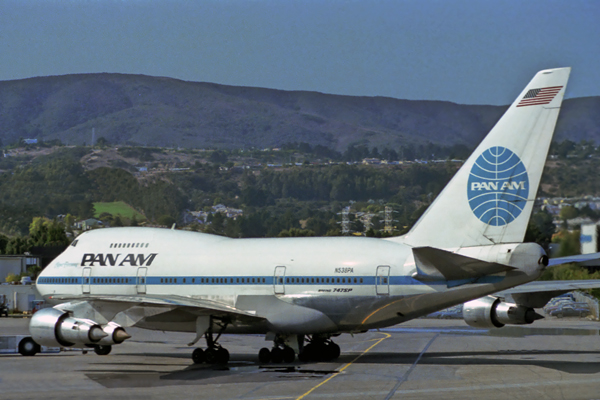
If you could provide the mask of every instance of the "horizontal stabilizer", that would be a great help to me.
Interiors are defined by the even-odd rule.
[[[600,253],[594,253],[590,254],[586,254],[570,256],[563,257],[553,258],[549,260],[549,266],[553,266],[566,264],[571,263],[583,263],[587,265],[600,265]]]
[[[492,263],[431,247],[416,247],[412,248],[417,271],[412,277],[418,280],[425,281],[436,281],[443,280],[448,281],[470,279],[509,271],[516,268],[497,263]]]
[[[545,306],[548,301],[552,298],[571,291],[585,289],[595,289],[600,288],[600,280],[591,280],[544,281],[535,281],[496,293],[495,296],[511,299],[517,304],[533,308],[541,308]]]

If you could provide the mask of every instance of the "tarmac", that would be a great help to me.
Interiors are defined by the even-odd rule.
[[[0,399],[144,399],[317,399],[600,399],[600,323],[578,318],[548,318],[528,326],[507,327],[489,332],[469,327],[461,320],[419,319],[389,328],[357,335],[342,335],[335,339],[342,349],[342,355],[335,362],[276,364],[260,365],[257,354],[260,347],[272,347],[262,336],[242,335],[225,335],[219,342],[231,352],[231,362],[226,366],[194,365],[190,357],[192,349],[185,344],[192,339],[192,334],[156,332],[133,328],[127,330],[133,337],[122,345],[114,346],[111,355],[99,356],[93,352],[67,351],[57,354],[39,354],[33,357],[24,357],[18,354],[0,355]],[[0,318],[0,335],[27,334],[28,319]]]

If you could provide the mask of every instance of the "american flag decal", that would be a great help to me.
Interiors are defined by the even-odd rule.
[[[555,97],[564,86],[555,86],[553,87],[549,87],[529,90],[519,103],[518,102],[517,107],[529,106],[534,105],[542,105],[549,104]]]

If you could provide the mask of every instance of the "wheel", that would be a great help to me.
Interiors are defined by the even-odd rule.
[[[27,337],[22,339],[19,343],[18,348],[19,353],[24,356],[33,356],[38,353],[41,349],[39,345],[33,341],[32,337]]]
[[[222,364],[227,364],[229,360],[230,356],[228,350],[222,347],[220,347],[217,351],[217,363]]]
[[[205,358],[205,362],[209,364],[216,364],[218,361],[217,349],[213,348],[209,348],[204,351]]]
[[[327,346],[324,342],[318,342],[313,344],[313,348],[311,353],[312,355],[311,359],[314,361],[328,361]]]
[[[94,348],[94,352],[98,355],[104,356],[109,354],[111,352],[112,348],[112,346],[110,345],[95,345]]]
[[[271,350],[271,361],[274,363],[281,363],[283,360],[283,350],[277,347],[276,347]]]
[[[329,342],[329,343],[326,347],[326,352],[328,360],[332,360],[337,359],[340,355],[340,347],[336,344],[333,342]]]
[[[294,350],[290,347],[284,347],[283,352],[282,350],[283,362],[287,363],[291,363],[294,362],[295,358],[295,354]]]
[[[271,360],[271,353],[269,349],[267,348],[261,348],[258,354],[259,362],[265,364],[270,362]]]
[[[309,359],[308,354],[305,347],[298,355],[298,356],[299,361],[303,362],[307,362],[310,361],[310,357]]]
[[[200,348],[196,348],[192,353],[192,359],[195,364],[200,364],[204,362],[205,360],[205,356],[204,351]]]
[[[315,345],[312,343],[306,344],[298,356],[299,360],[303,362],[307,362],[315,360]]]

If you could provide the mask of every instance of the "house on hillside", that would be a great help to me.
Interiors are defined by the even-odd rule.
[[[85,220],[79,221],[74,224],[77,229],[80,229],[84,231],[89,230],[96,227],[104,227],[104,223],[100,220],[94,218],[90,218]]]

